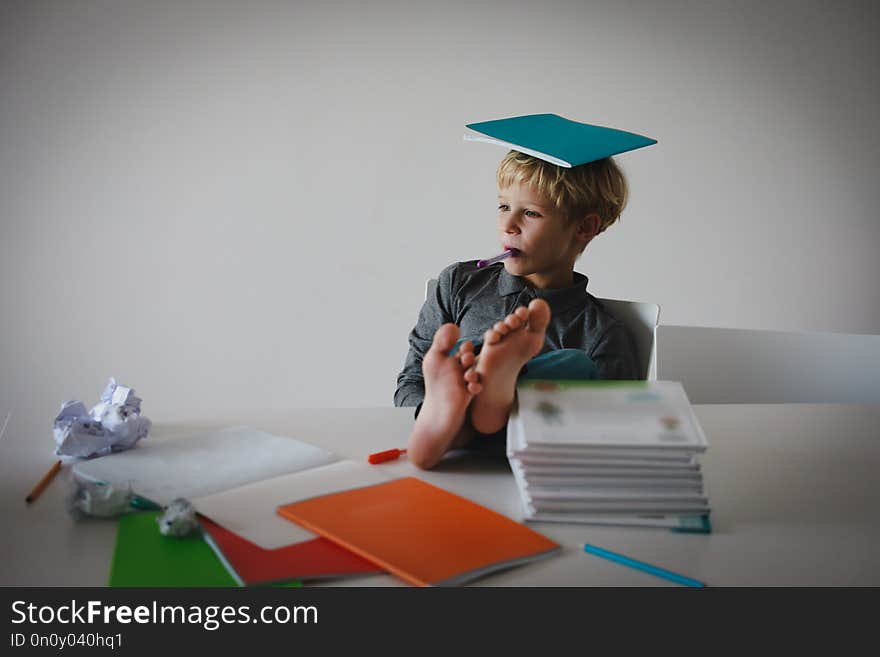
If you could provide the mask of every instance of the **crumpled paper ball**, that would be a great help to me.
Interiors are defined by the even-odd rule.
[[[187,499],[183,498],[177,498],[170,503],[163,514],[157,518],[160,533],[167,536],[182,537],[190,534],[199,528],[199,524],[196,515],[195,509]]]
[[[149,433],[151,422],[147,417],[141,415],[141,399],[135,396],[133,389],[118,384],[113,377],[101,395],[101,401],[88,412],[81,401],[65,401],[54,421],[53,433],[55,438],[57,455],[78,458],[91,458],[129,449]]]

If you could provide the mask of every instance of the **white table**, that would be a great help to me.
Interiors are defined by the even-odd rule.
[[[473,586],[667,586],[669,582],[583,553],[584,541],[720,586],[814,585],[819,586],[880,586],[880,405],[820,404],[783,405],[711,405],[695,407],[710,446],[702,461],[711,504],[714,532],[710,535],[679,534],[665,530],[537,523],[530,525],[565,546],[561,556],[487,576]],[[49,431],[38,439],[9,433],[0,443],[0,506],[5,525],[0,537],[0,585],[59,586],[100,586],[106,584],[115,535],[115,523],[106,520],[72,521],[63,507],[69,484],[65,470],[31,507],[23,499],[52,461]],[[375,408],[308,410],[256,414],[246,413],[207,421],[169,422],[154,417],[154,436],[243,424],[321,445],[347,458],[363,459],[371,452],[404,445],[412,425],[412,409]],[[520,520],[519,499],[506,461],[500,455],[462,453],[450,457],[433,471],[423,473],[404,460],[378,465],[390,476],[417,476]],[[331,582],[338,586],[398,586],[404,583],[387,574]]]

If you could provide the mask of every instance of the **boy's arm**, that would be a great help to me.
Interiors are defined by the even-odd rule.
[[[425,331],[422,321],[422,316],[420,312],[419,321],[410,334],[409,339],[410,347],[405,360],[404,368],[399,374],[397,380],[397,388],[394,395],[394,405],[398,407],[411,406],[416,406],[424,399],[424,381],[422,373],[422,360],[431,342],[424,339]]]
[[[454,322],[451,306],[454,264],[441,272],[433,292],[426,299],[420,311],[416,326],[411,331],[409,337],[409,348],[402,371],[398,375],[394,402],[395,406],[418,406],[424,398],[424,380],[422,370],[422,360],[432,343],[435,332],[443,323]]]
[[[597,367],[599,376],[603,380],[639,380],[641,377],[634,343],[629,333],[623,324],[615,321],[605,332],[589,355]]]

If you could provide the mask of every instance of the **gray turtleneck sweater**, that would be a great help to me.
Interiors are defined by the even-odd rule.
[[[501,262],[478,270],[474,261],[451,264],[440,273],[434,292],[428,296],[420,311],[417,323],[409,335],[409,348],[403,370],[399,373],[394,400],[395,406],[418,406],[424,397],[424,382],[422,372],[422,359],[431,345],[435,331],[444,323],[453,323],[459,326],[462,340],[471,339],[478,354],[484,332],[522,305],[526,306],[536,297],[546,300],[552,311],[542,353],[562,349],[581,349],[596,365],[601,379],[639,379],[635,346],[626,328],[607,311],[598,300],[586,291],[588,278],[575,271],[573,284],[566,288],[542,290],[531,288],[523,278],[508,274]]]

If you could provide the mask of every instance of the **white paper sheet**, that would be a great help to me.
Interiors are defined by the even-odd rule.
[[[247,427],[236,427],[194,435],[154,439],[140,443],[137,448],[75,464],[72,470],[77,477],[119,485],[130,484],[133,493],[165,506],[178,497],[190,499],[238,487],[245,484],[315,467],[337,461],[336,455],[313,445],[291,438],[277,436]]]

